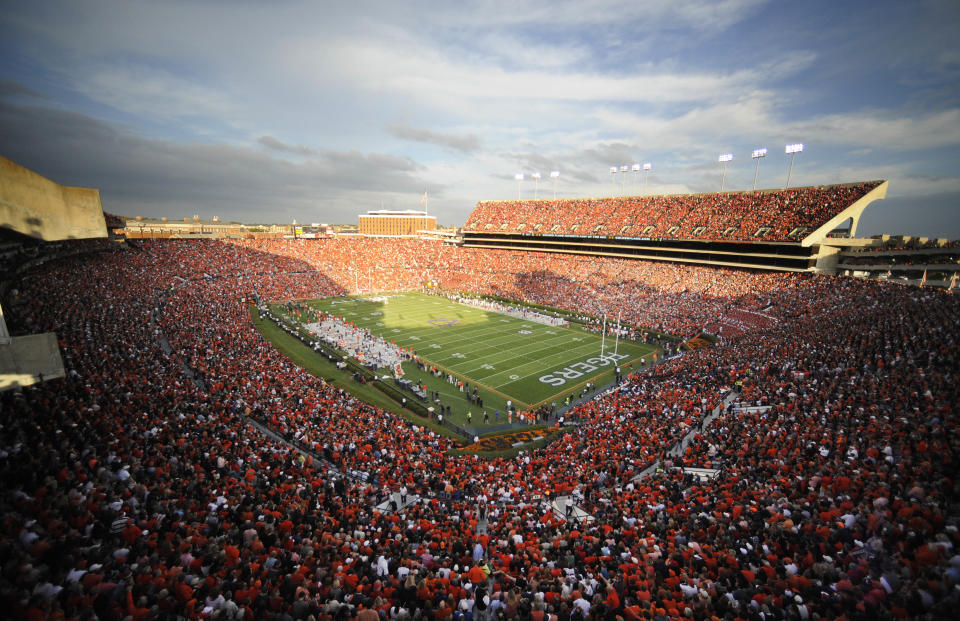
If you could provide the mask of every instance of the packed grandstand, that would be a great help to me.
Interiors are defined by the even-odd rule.
[[[617,197],[601,199],[583,199],[508,201],[491,201],[479,203],[464,226],[464,232],[511,233],[632,237],[639,236],[660,238],[744,241],[794,241],[825,224],[835,215],[883,183],[875,182],[761,191],[747,191],[722,193]]]
[[[957,501],[958,299],[946,291],[821,274],[744,270],[596,256],[472,248],[415,239],[322,239],[155,240],[71,242],[34,251],[49,255],[26,270],[10,264],[3,309],[12,334],[56,330],[67,377],[0,394],[4,615],[19,619],[471,619],[805,619],[950,618],[960,603],[960,562]],[[356,273],[372,273],[381,291],[413,290],[431,282],[446,290],[500,296],[596,316],[620,314],[632,324],[689,338],[726,319],[723,341],[628,375],[614,390],[576,407],[552,444],[492,460],[449,452],[456,440],[366,403],[300,369],[276,351],[252,325],[251,299],[309,299],[352,292]],[[758,215],[735,194],[704,197],[713,207],[695,220],[676,219],[682,230],[739,228],[730,235],[749,240]],[[523,204],[479,204],[466,227],[532,221]],[[637,199],[646,216],[629,215],[637,225],[662,222],[662,210],[688,210],[666,199]],[[782,238],[797,226],[815,226],[833,213],[803,207],[810,219],[774,221],[772,236]],[[581,213],[558,223],[608,226],[629,216]],[[550,502],[565,495],[577,498],[576,520]],[[386,502],[400,489],[416,500],[394,509]],[[575,209],[574,200],[550,209]]]

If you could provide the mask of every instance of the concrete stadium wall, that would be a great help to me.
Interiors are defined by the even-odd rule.
[[[18,164],[0,156],[0,225],[23,234],[47,241],[87,238],[106,237],[107,232],[98,189],[62,186]]]

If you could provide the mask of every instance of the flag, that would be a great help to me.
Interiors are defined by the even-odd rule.
[[[957,281],[958,277],[957,273],[954,273],[951,278],[950,283],[948,289],[951,290],[955,288],[957,284]]]
[[[425,190],[420,202],[421,205],[425,203],[427,199],[427,190]]]
[[[925,269],[923,273],[922,279],[920,285],[921,283],[921,286],[925,285],[927,280],[927,270]]]

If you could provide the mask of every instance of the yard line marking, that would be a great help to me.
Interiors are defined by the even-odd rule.
[[[531,324],[525,320],[463,305],[447,306],[447,309],[455,309],[458,317],[471,319],[480,318],[481,323],[466,323],[445,336],[441,328],[409,326],[410,323],[425,322],[433,314],[421,312],[425,296],[413,295],[396,296],[397,300],[411,304],[396,304],[392,307],[404,321],[404,330],[394,329],[395,333],[406,332],[405,336],[397,338],[399,344],[421,340],[429,335],[431,342],[430,349],[466,348],[469,353],[457,352],[465,358],[455,355],[437,357],[433,363],[442,367],[444,362],[451,362],[454,368],[445,367],[448,371],[504,397],[504,393],[488,385],[506,386],[544,373],[551,367],[596,353],[599,337],[571,327],[553,326],[548,330],[541,324]],[[518,343],[518,338],[511,327],[499,325],[504,323],[536,330],[536,348],[525,347],[504,349],[504,345]],[[620,363],[625,364],[650,352],[637,352],[636,348],[645,346],[631,342],[632,346],[623,352],[631,356]],[[461,367],[464,359],[484,362],[478,366]],[[609,371],[585,378],[585,382],[609,374]],[[569,390],[551,395],[542,403],[566,394]],[[359,308],[366,304],[356,299],[350,306]],[[361,311],[368,314],[371,302]],[[564,344],[581,343],[573,348]],[[493,373],[476,373],[482,369]],[[508,377],[510,381],[505,384],[499,384]],[[528,344],[532,341],[524,337],[523,342]],[[505,357],[496,353],[511,353]],[[517,397],[506,397],[521,402]],[[346,302],[334,301],[330,305]],[[520,372],[519,380],[513,378]],[[433,301],[434,306],[443,302]]]

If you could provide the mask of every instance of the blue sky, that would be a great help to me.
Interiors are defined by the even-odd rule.
[[[695,0],[663,2],[360,2],[346,3],[288,2],[9,2],[0,16],[0,154],[65,184],[99,187],[106,210],[122,215],[178,218],[191,215],[246,221],[356,222],[358,214],[374,208],[416,208],[426,188],[431,211],[445,224],[461,225],[478,200],[516,198],[516,172],[528,174],[519,191],[532,198],[531,172],[541,171],[540,197],[553,195],[548,171],[559,170],[558,196],[602,196],[621,191],[609,173],[609,166],[651,161],[648,193],[718,191],[720,183],[719,153],[732,152],[725,188],[749,189],[753,182],[752,148],[770,148],[759,172],[759,187],[782,187],[787,174],[786,142],[805,142],[790,179],[792,186],[889,178],[889,198],[870,207],[861,224],[861,234],[891,232],[960,238],[960,4],[953,2],[778,2],[759,0]]]

